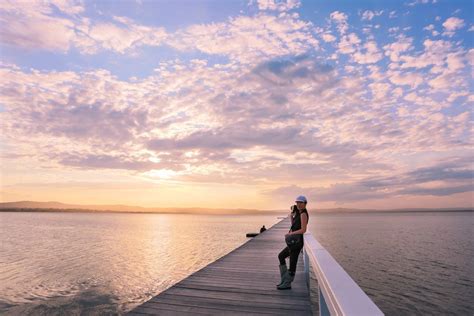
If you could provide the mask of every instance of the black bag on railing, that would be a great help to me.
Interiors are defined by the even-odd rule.
[[[287,245],[290,249],[299,248],[301,248],[303,244],[303,235],[301,234],[292,234],[294,235],[289,235],[285,237],[285,241]]]

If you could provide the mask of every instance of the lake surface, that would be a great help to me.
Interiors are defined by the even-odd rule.
[[[128,214],[106,213],[102,214],[80,213],[0,213],[0,231],[2,243],[0,262],[0,313],[9,310],[12,315],[61,313],[78,316],[84,308],[88,314],[115,314],[127,311],[149,299],[189,275],[233,250],[245,242],[247,232],[258,232],[262,224],[269,227],[278,221],[276,216],[181,215],[155,214]]]
[[[474,315],[474,212],[432,212],[418,213],[401,213],[319,214],[310,218],[310,231],[382,310],[387,315]]]
[[[245,233],[258,231],[263,223],[268,228],[280,220],[274,215],[255,216],[207,215],[52,213],[0,213],[1,254],[0,259],[0,314],[13,315],[67,314],[72,315],[112,315],[121,314],[146,301],[187,276],[235,249],[247,240]],[[474,213],[440,213],[310,214],[310,231],[387,315],[418,314],[473,315],[474,288],[473,243]]]

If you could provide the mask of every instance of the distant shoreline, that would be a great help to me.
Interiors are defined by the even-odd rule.
[[[70,204],[53,201],[46,202],[30,201],[17,201],[15,202],[0,202],[0,212],[47,212],[80,213],[113,213],[136,214],[191,214],[224,215],[287,215],[290,211],[290,205],[285,209],[271,209],[267,210],[239,208],[225,208],[183,207],[145,207],[130,205],[119,205]],[[379,209],[339,207],[333,208],[319,208],[315,207],[311,204],[308,209],[310,213],[325,214],[341,214],[364,213],[382,213],[397,212],[401,213],[428,212],[473,212],[474,208],[471,206],[464,207],[434,208],[417,208]]]
[[[80,209],[61,209],[47,208],[43,209],[35,208],[0,208],[0,212],[35,213],[100,213],[134,214],[178,214],[201,215],[281,215],[286,213],[283,211],[264,211],[244,212],[240,212],[211,211],[207,212],[191,211],[128,211],[106,210]]]
[[[201,215],[284,215],[289,213],[286,211],[245,211],[219,210],[199,211],[188,211],[184,210],[180,211],[128,211],[106,210],[82,209],[68,209],[46,208],[0,208],[0,212],[33,213],[107,213],[130,214],[178,214]],[[359,209],[345,210],[335,209],[313,210],[309,209],[310,213],[323,214],[341,214],[378,213],[376,214],[385,213],[457,213],[461,212],[465,213],[474,212],[474,209],[456,209],[401,209],[379,210],[367,210]]]

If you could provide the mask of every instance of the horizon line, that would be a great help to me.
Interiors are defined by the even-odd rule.
[[[209,208],[197,206],[189,207],[148,207],[120,204],[80,204],[66,203],[55,201],[32,201],[22,200],[24,201],[0,202],[0,211],[11,209],[46,210],[71,211],[107,212],[124,213],[197,213],[204,210],[219,212],[227,211],[244,213],[253,212],[263,212],[284,213],[288,211],[281,209],[260,209],[238,208]],[[403,208],[390,208],[384,209],[362,208],[345,207],[327,208],[308,208],[314,212],[364,212],[415,211],[474,211],[473,206],[458,206],[456,207],[432,208],[413,207]],[[32,204],[39,204],[34,206],[20,205],[25,203]],[[43,206],[40,204],[56,204],[57,205]],[[107,209],[112,207],[117,209]]]

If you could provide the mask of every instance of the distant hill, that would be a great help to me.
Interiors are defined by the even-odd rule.
[[[116,212],[139,213],[159,213],[182,214],[200,214],[259,215],[274,215],[272,214],[282,215],[289,212],[289,210],[272,210],[240,209],[186,208],[149,208],[137,206],[119,205],[89,205],[67,204],[53,201],[47,202],[22,201],[16,202],[8,202],[0,203],[0,211],[31,212]],[[463,211],[474,211],[473,208],[465,208],[460,207],[456,208],[440,208],[436,209],[424,208],[391,209],[387,210],[367,209],[341,208],[322,209],[314,208],[310,208],[310,212],[323,213],[348,213],[371,212],[430,212],[435,211],[440,212]]]
[[[67,204],[53,201],[49,202],[21,201],[17,202],[10,202],[0,203],[0,211],[26,211],[30,212],[35,211],[41,212],[48,211],[81,212],[111,212],[144,213],[161,213],[184,214],[240,214],[244,215],[259,214],[281,214],[285,211],[264,211],[253,209],[224,209],[202,208],[149,208],[137,206],[119,205],[85,205]]]
[[[473,212],[474,208],[464,207],[455,207],[451,208],[410,208],[388,209],[366,209],[344,208],[318,209],[315,210],[316,212],[321,213],[350,213],[373,212]]]
[[[0,209],[11,208],[23,208],[56,209],[77,209],[98,210],[103,211],[107,210],[112,211],[135,211],[146,210],[146,208],[136,206],[118,205],[87,205],[67,204],[53,201],[47,202],[23,201],[16,202],[12,202],[0,203]]]

